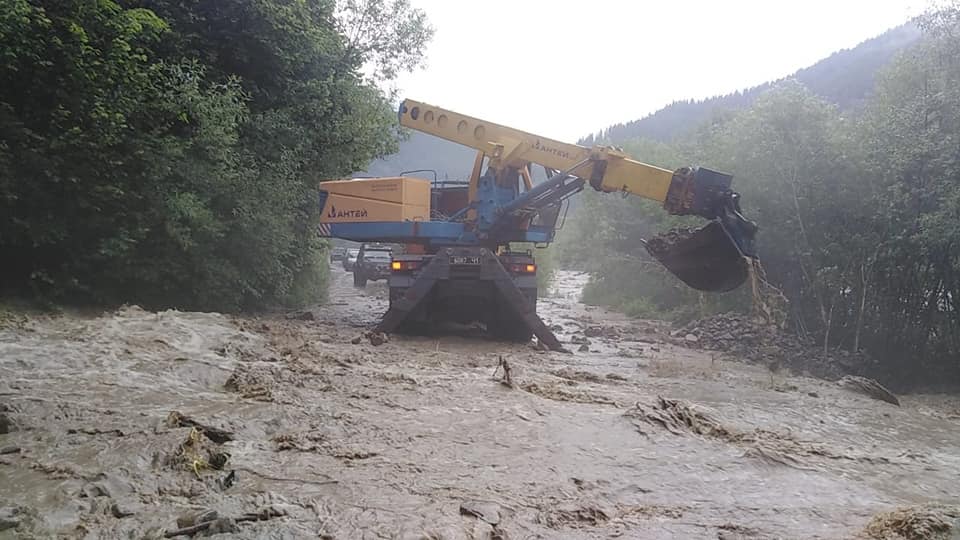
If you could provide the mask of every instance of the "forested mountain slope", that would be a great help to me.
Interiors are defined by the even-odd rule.
[[[860,366],[894,386],[960,384],[960,252],[960,226],[960,154],[956,142],[960,136],[960,5],[927,13],[917,21],[922,34],[877,70],[886,45],[906,42],[914,27],[903,27],[879,41],[873,41],[803,71],[799,76],[760,88],[750,104],[688,120],[690,129],[667,140],[655,140],[652,122],[635,123],[633,132],[611,130],[607,135],[634,157],[669,169],[697,163],[733,174],[745,214],[760,225],[756,243],[767,282],[777,290],[763,303],[753,293],[765,288],[748,286],[727,294],[699,294],[685,287],[646,256],[644,239],[685,222],[671,218],[655,203],[634,198],[620,199],[587,192],[559,242],[560,264],[574,264],[593,273],[584,297],[588,302],[611,306],[636,316],[685,321],[731,310],[767,315],[770,321],[819,344],[824,355],[834,350],[867,351],[876,363]]]
[[[809,67],[797,71],[784,79],[794,78],[816,95],[844,109],[861,105],[872,90],[878,70],[890,61],[895,54],[916,42],[920,35],[920,31],[916,23],[910,22],[879,35],[852,48],[839,51]],[[752,104],[757,97],[783,80],[782,79],[730,94],[699,100],[685,100],[677,101],[644,118],[608,127],[597,134],[585,137],[580,143],[591,144],[597,139],[619,142],[639,137],[667,141],[702,124],[718,111],[744,108]]]

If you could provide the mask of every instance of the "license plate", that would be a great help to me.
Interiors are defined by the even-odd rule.
[[[450,264],[455,265],[480,265],[480,256],[474,256],[473,257],[467,256],[452,256],[450,259]]]

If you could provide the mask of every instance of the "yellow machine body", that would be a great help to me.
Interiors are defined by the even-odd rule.
[[[430,181],[413,177],[382,177],[370,179],[333,180],[321,182],[321,189],[328,193],[327,201],[320,219],[321,223],[329,224],[338,223],[425,221],[430,219]]]

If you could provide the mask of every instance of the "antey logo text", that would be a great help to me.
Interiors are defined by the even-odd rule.
[[[365,209],[338,210],[332,204],[327,216],[329,218],[366,218],[369,212]]]
[[[570,159],[570,152],[566,151],[559,148],[543,145],[539,139],[538,139],[533,146],[533,149],[552,154],[565,159]]]

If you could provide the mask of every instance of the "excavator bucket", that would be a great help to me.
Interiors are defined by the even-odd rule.
[[[673,215],[697,215],[712,221],[701,229],[675,229],[651,239],[645,243],[647,251],[679,279],[694,289],[710,292],[725,292],[735,289],[745,282],[749,274],[750,259],[757,257],[754,242],[757,226],[742,215],[739,204],[739,195],[731,190],[732,176],[703,168],[682,168],[675,172],[664,206]]]
[[[744,283],[748,276],[748,259],[740,251],[719,222],[712,222],[705,227],[698,229],[676,229],[650,239],[646,243],[647,251],[669,271],[693,289],[710,292],[725,292],[735,289]]]

